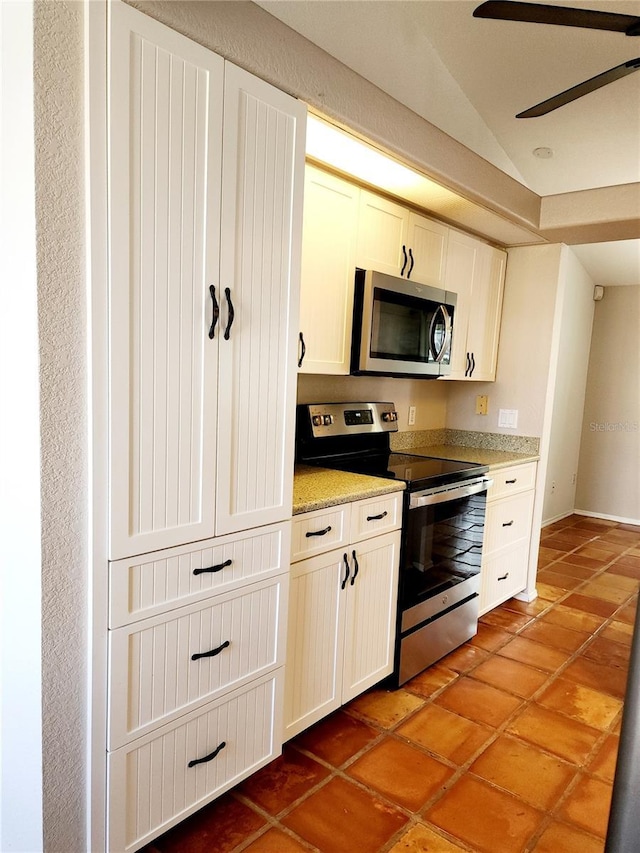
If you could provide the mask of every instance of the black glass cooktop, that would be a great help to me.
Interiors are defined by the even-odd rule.
[[[404,481],[412,490],[459,482],[488,472],[488,467],[474,463],[408,454],[390,452],[386,454],[371,454],[366,456],[327,460],[321,464],[341,470]]]

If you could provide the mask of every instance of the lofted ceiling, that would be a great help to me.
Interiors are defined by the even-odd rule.
[[[606,31],[473,18],[473,11],[480,1],[458,0],[261,0],[257,4],[420,115],[541,196],[640,182],[640,70],[541,118],[515,119],[516,113],[622,62],[640,57],[640,39]],[[576,247],[576,253],[598,284],[640,284],[640,240]],[[558,4],[640,16],[640,0],[559,0]],[[552,156],[540,157],[536,149],[549,149]]]

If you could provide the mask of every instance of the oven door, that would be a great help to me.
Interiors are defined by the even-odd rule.
[[[440,289],[376,272],[358,270],[356,276],[356,291],[354,325],[354,339],[352,372],[434,376],[449,372],[454,307],[455,297]]]
[[[400,573],[400,594],[401,628],[404,632],[426,619],[432,618],[442,606],[441,602],[446,599],[449,606],[479,592],[487,488],[491,481],[485,477],[458,486],[409,494],[404,525]]]

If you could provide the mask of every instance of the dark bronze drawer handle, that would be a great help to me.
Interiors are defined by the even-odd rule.
[[[222,741],[219,745],[213,752],[206,756],[202,758],[189,761],[188,767],[191,768],[199,764],[208,762],[214,759],[219,753],[222,749],[226,747],[226,742]]]
[[[321,536],[325,535],[332,530],[331,524],[324,529],[316,531],[307,531],[304,536],[308,538],[316,536]]]
[[[388,515],[388,511],[385,511],[378,515],[369,516],[368,515],[366,519],[367,521],[380,520],[384,518]]]
[[[514,524],[514,520],[509,520],[511,521],[502,524],[503,527],[509,527],[513,525]]]
[[[229,566],[232,565],[232,561],[233,560],[229,559],[224,562],[207,568],[194,569],[192,574],[197,575],[204,573],[216,573]]]
[[[512,479],[506,480],[505,479],[505,484],[514,484],[517,482],[517,478]]]
[[[222,651],[230,646],[230,642],[231,641],[227,640],[218,647],[212,650],[202,653],[195,653],[191,656],[191,660],[194,661],[204,658],[214,657],[221,653]]]
[[[501,576],[497,578],[498,581],[502,581],[507,579],[509,575],[509,572],[508,572],[503,576]]]

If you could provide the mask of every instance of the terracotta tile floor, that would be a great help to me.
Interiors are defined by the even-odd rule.
[[[374,688],[285,745],[283,755],[248,780],[155,841],[145,853],[410,853],[603,853],[640,572],[640,527],[572,516],[542,530],[537,601],[528,604],[513,599],[483,617],[475,638],[393,693]]]

